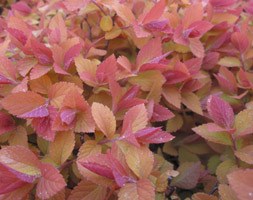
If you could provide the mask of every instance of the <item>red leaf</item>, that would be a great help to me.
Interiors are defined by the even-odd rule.
[[[41,163],[41,167],[42,177],[39,179],[36,190],[36,195],[43,200],[46,199],[47,199],[53,196],[64,188],[66,185],[65,181],[63,177],[56,168],[49,164]]]
[[[171,134],[161,130],[161,128],[149,127],[150,128],[146,128],[139,131],[134,134],[138,142],[145,144],[156,143],[156,144],[163,143],[170,141],[175,137],[171,135]]]
[[[231,129],[233,127],[234,121],[234,113],[232,107],[226,102],[217,96],[213,95],[208,99],[207,106],[208,112],[214,122],[218,125],[227,129]]]
[[[15,123],[11,116],[5,113],[1,112],[0,113],[0,135],[13,130],[16,128]]]

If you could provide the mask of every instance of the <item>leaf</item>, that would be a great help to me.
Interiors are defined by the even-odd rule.
[[[106,58],[98,67],[98,68],[96,72],[96,76],[98,83],[104,83],[109,81],[107,80],[114,78],[117,70],[117,61],[113,53],[112,55]]]
[[[150,121],[152,122],[165,121],[174,117],[175,116],[170,110],[163,106],[159,104],[155,104],[154,107],[152,117]]]
[[[4,148],[0,150],[0,163],[7,167],[8,168],[20,179],[26,182],[32,182],[38,177],[41,175],[40,166],[40,162],[36,156],[35,157],[34,153],[27,148],[22,146],[9,146]]]
[[[99,153],[101,153],[102,148],[100,147],[102,146],[98,145],[96,141],[92,140],[89,140],[87,141],[83,144],[82,145],[79,150],[78,154],[78,158],[76,159],[81,160],[90,155],[95,155]]]
[[[185,163],[181,164],[177,170],[178,172],[179,170],[179,175],[174,178],[173,179],[171,183],[172,186],[175,186],[184,189],[193,189],[197,184],[199,180],[201,173],[201,166],[200,162],[192,163],[194,162],[183,162]]]
[[[232,108],[228,103],[217,96],[213,95],[207,100],[207,109],[209,114],[214,122],[218,125],[227,129],[231,129],[233,127],[234,123],[234,113]]]
[[[154,158],[154,157],[151,151],[145,146],[144,145],[139,148],[131,145],[131,146],[128,147],[126,152],[124,152],[125,154],[126,161],[130,169],[140,178],[147,178],[150,174],[153,168]]]
[[[73,90],[77,90],[81,93],[83,92],[81,88],[80,88],[76,85],[74,83],[66,82],[58,82],[54,84],[50,87],[50,88],[48,92],[48,98],[50,99],[50,103],[57,108],[60,108],[62,105],[62,101],[63,103],[64,98],[68,93],[69,91]]]
[[[191,92],[187,92],[189,93],[183,93],[182,96],[182,103],[191,110],[198,114],[203,115],[202,109],[200,103],[199,97],[195,94]]]
[[[10,115],[3,112],[0,112],[0,135],[1,135],[7,132],[14,130],[16,127],[14,121]]]
[[[192,196],[192,200],[218,200],[218,198],[217,197],[213,195],[209,195],[204,193],[199,192],[197,193]]]
[[[104,31],[106,32],[111,30],[113,27],[113,22],[110,16],[102,16],[101,20],[100,21],[100,28]]]
[[[115,117],[110,109],[102,104],[98,103],[93,103],[92,106],[92,115],[94,119],[96,124],[100,130],[104,133],[106,137],[110,139],[113,138],[114,135],[116,130],[116,121]]]
[[[226,160],[219,164],[216,170],[216,175],[219,182],[220,183],[222,184],[225,183],[227,184],[228,182],[227,175],[238,168],[235,162],[232,160],[226,159],[228,160]]]
[[[228,175],[228,179],[230,186],[236,194],[237,198],[241,200],[251,200],[253,195],[252,193],[253,183],[253,169],[248,169],[242,170],[244,169],[240,169],[233,172]]]
[[[177,108],[181,109],[180,108],[181,104],[181,96],[180,91],[176,88],[171,86],[167,87],[165,87],[167,86],[163,87],[163,91],[162,93],[164,97],[166,100],[167,101],[171,104]]]
[[[3,194],[11,192],[20,187],[21,187],[26,184],[25,182],[19,179],[13,174],[9,171],[7,167],[6,167],[1,164],[0,165],[0,198],[2,193]]]
[[[205,139],[212,142],[225,145],[232,145],[232,142],[228,132],[226,132],[216,125],[212,123],[207,123],[209,124],[203,124],[205,125],[198,126],[192,129],[193,131]]]
[[[18,126],[17,128],[12,134],[8,140],[10,146],[19,145],[23,146],[28,148],[28,137],[27,132],[25,128],[21,126]]]
[[[225,200],[229,199],[230,200],[237,200],[235,192],[227,185],[225,184],[219,184],[218,191],[219,189],[219,194],[221,198],[221,200]]]
[[[200,38],[192,38],[188,39],[190,40],[190,46],[189,46],[192,52],[195,56],[199,58],[203,58],[205,55],[205,51],[204,47],[202,43],[199,39]]]
[[[0,56],[0,83],[2,84],[6,84],[15,83],[16,81],[16,74],[17,72],[13,64],[9,59],[4,56]]]
[[[245,109],[237,114],[235,118],[235,128],[236,130],[235,135],[239,137],[242,136],[248,135],[253,133],[253,128],[251,124],[253,120],[253,110],[249,109]]]
[[[49,155],[52,160],[59,166],[65,162],[69,157],[72,153],[73,149],[74,149],[75,141],[74,133],[71,131],[68,131],[64,132],[58,132],[56,136],[54,141],[49,144]]]
[[[123,187],[120,190],[118,194],[118,196],[119,200],[154,200],[155,198],[155,189],[152,183],[147,179],[141,179],[136,183],[128,183]]]
[[[233,45],[234,45],[237,50],[239,50],[242,55],[245,51],[246,51],[249,46],[249,41],[246,33],[240,32],[234,32],[231,36],[231,41]]]
[[[65,181],[63,177],[56,168],[49,164],[43,164],[42,162],[41,167],[41,169],[42,177],[39,179],[36,190],[36,195],[43,200],[46,199],[47,199],[53,196],[64,188],[66,185]]]
[[[161,130],[161,128],[160,128],[151,127],[147,128],[140,130],[135,133],[135,136],[139,143],[145,144],[156,143],[156,144],[163,143],[170,141],[175,137],[173,136],[169,133]]]
[[[134,133],[137,131],[142,129],[145,128],[148,122],[148,116],[147,111],[143,103],[139,105],[135,106],[130,109],[129,110],[125,115],[124,117],[122,131],[123,134],[128,130],[132,131]]]
[[[240,60],[236,57],[224,57],[220,59],[218,63],[219,65],[227,67],[238,67],[242,65]]]
[[[44,117],[40,118],[34,118],[31,123],[33,128],[35,129],[37,135],[48,141],[53,141],[55,136],[55,132],[56,131],[52,130],[53,119],[54,120],[57,114],[57,110],[52,106],[49,106],[48,108],[49,112],[49,116]]]
[[[182,115],[176,114],[174,118],[173,116],[173,118],[168,120],[166,126],[166,131],[171,132],[175,132],[180,129],[183,125],[183,120],[181,116]]]
[[[163,13],[165,8],[166,8],[166,4],[165,0],[160,0],[159,2],[155,4],[147,14],[141,23],[146,24],[150,22],[157,20],[161,17]]]
[[[136,64],[138,68],[139,69],[143,64],[147,63],[153,59],[154,58],[162,55],[162,51],[161,38],[158,37],[151,40],[145,45],[141,48],[137,56],[136,60]]]
[[[20,200],[27,199],[28,197],[29,192],[31,191],[34,186],[35,185],[27,183],[25,184],[21,187],[20,187],[15,190],[11,192],[0,195],[0,200],[11,200],[15,199],[16,200]]]
[[[49,113],[46,105],[46,101],[43,97],[38,94],[34,92],[29,91],[27,92],[20,92],[8,95],[8,96],[4,98],[1,102],[2,105],[8,112],[21,118],[27,118],[44,117],[49,115]],[[17,103],[17,98],[19,101],[18,105]]]
[[[241,160],[247,163],[252,165],[253,163],[253,145],[248,145],[250,146],[247,146],[243,148],[236,151],[235,150],[235,155]]]
[[[68,199],[69,200],[98,200],[105,199],[106,197],[107,192],[107,188],[97,185],[89,181],[83,180],[71,191],[71,193]]]

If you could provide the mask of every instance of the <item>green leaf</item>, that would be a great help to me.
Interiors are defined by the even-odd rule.
[[[221,144],[225,145],[229,145],[232,146],[232,142],[228,132],[222,131],[215,131],[211,130],[214,129],[211,127],[216,126],[216,125],[212,123],[208,123],[194,128],[192,130],[199,135],[205,139],[212,142]]]

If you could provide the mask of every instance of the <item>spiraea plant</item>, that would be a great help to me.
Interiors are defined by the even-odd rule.
[[[253,1],[248,0],[75,0],[12,0],[1,2],[2,6],[0,21],[0,200],[65,200],[163,200],[168,199],[181,200],[253,200],[253,194],[253,47]]]

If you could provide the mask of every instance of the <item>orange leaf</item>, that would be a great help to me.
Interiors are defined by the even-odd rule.
[[[52,160],[58,165],[60,165],[64,163],[69,157],[71,155],[74,148],[75,140],[74,133],[70,131],[66,132],[58,132],[56,136],[54,141],[49,144],[49,155]]]
[[[100,200],[105,199],[107,192],[107,188],[102,186],[97,185],[89,181],[83,180],[71,191],[71,193],[68,199],[69,200]]]
[[[92,106],[92,115],[98,127],[105,135],[107,137],[110,139],[114,136],[116,128],[116,121],[115,117],[110,109],[102,104],[98,103],[93,103]]]
[[[227,176],[230,186],[236,194],[237,198],[241,200],[252,200],[253,194],[252,190],[253,186],[253,169],[244,169],[246,170],[241,169],[239,170],[234,171]]]
[[[146,127],[148,122],[148,114],[146,109],[143,103],[139,105],[135,106],[130,109],[129,110],[125,115],[124,118],[123,122],[122,133],[123,133],[127,131],[131,131],[134,133]]]
[[[0,163],[12,170],[15,175],[22,180],[28,182],[32,182],[38,177],[41,175],[40,166],[40,162],[36,156],[34,155],[32,151],[25,147],[16,145],[18,146],[9,146],[4,148],[0,150]]]
[[[136,183],[128,183],[123,187],[120,190],[118,194],[119,200],[154,200],[155,198],[155,189],[152,183],[147,179],[141,179]]]
[[[8,112],[21,118],[26,118],[43,117],[47,116],[49,114],[45,104],[46,104],[46,100],[41,96],[38,94],[34,92],[29,91],[27,92],[20,92],[12,94],[11,94],[6,97],[1,101],[2,105]],[[18,104],[17,102],[18,99]]]
[[[41,167],[42,177],[39,179],[36,190],[36,195],[43,200],[46,199],[47,199],[53,196],[63,189],[66,185],[65,181],[63,177],[56,168],[49,164],[41,164]]]
[[[148,147],[144,145],[139,148],[135,146],[129,145],[125,153],[125,155],[126,161],[130,169],[140,178],[147,178],[150,174],[153,168],[154,161],[154,157],[152,153],[148,148]]]

